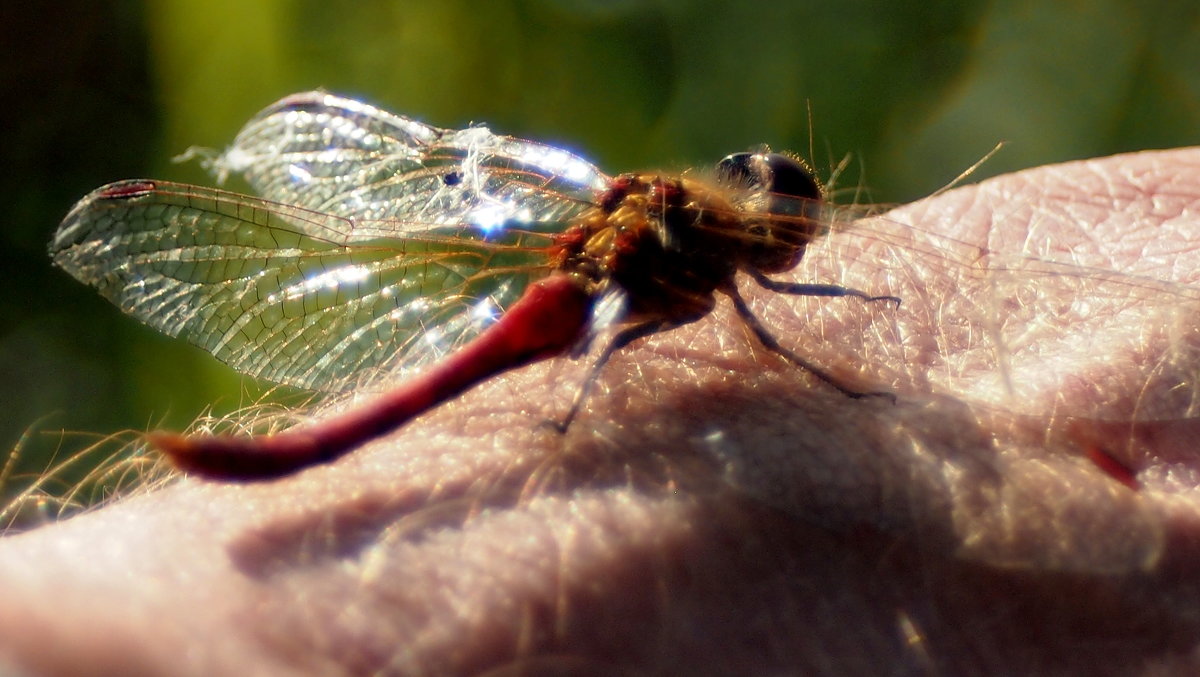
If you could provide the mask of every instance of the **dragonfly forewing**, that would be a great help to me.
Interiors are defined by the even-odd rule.
[[[244,127],[227,150],[208,165],[220,181],[230,173],[242,175],[260,197],[358,220],[394,220],[393,229],[465,223],[488,229],[499,227],[507,221],[539,222],[567,220],[591,204],[609,179],[591,164],[567,151],[529,141],[497,135],[480,126],[456,131],[437,128],[346,98],[317,91],[288,96],[261,112]]]

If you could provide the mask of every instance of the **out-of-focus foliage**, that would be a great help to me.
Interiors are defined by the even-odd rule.
[[[694,166],[760,143],[813,154],[817,167],[829,167],[850,152],[857,160],[848,182],[862,182],[876,201],[909,201],[940,187],[1002,140],[1010,144],[976,176],[1122,151],[1195,143],[1200,123],[1200,7],[1194,1],[1057,3],[1021,2],[851,2],[733,3],[699,0],[590,1],[530,0],[330,3],[311,1],[98,3],[64,0],[53,11],[11,2],[0,13],[0,89],[3,93],[0,200],[6,216],[0,235],[0,378],[0,443],[6,450],[32,425],[36,432],[23,444],[22,466],[41,469],[63,441],[49,430],[99,431],[185,425],[208,406],[227,411],[244,401],[243,381],[199,351],[144,329],[50,266],[44,243],[74,200],[103,182],[139,176],[208,181],[195,166],[170,165],[169,158],[192,145],[221,147],[252,114],[284,94],[323,86],[447,128],[485,120],[495,130],[568,146],[611,171]],[[82,446],[68,438],[59,454]]]

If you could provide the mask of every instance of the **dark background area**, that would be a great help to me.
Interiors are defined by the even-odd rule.
[[[824,172],[849,152],[855,160],[842,184],[864,184],[874,202],[914,200],[944,185],[1001,141],[1009,143],[975,178],[1048,163],[1127,151],[1195,144],[1200,133],[1200,6],[1192,0],[1169,2],[861,2],[731,3],[691,0],[432,2],[88,2],[65,0],[47,6],[8,2],[0,12],[0,110],[3,223],[0,237],[0,449],[12,449],[24,433],[19,469],[40,469],[84,444],[61,430],[103,433],[129,428],[183,427],[209,407],[221,413],[248,401],[246,381],[202,352],[144,328],[50,265],[45,246],[64,213],[84,193],[111,180],[146,176],[211,184],[196,164],[173,165],[169,159],[192,145],[222,148],[255,112],[287,93],[322,87],[446,128],[484,121],[495,131],[566,146],[611,172],[694,167],[761,143],[806,154]]]

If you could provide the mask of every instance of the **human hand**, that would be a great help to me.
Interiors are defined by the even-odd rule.
[[[810,252],[796,279],[828,281],[904,298],[900,309],[848,299],[806,299],[746,291],[766,325],[818,365],[896,391],[900,402],[851,401],[751,345],[727,312],[631,347],[606,366],[598,391],[565,437],[537,425],[565,410],[578,379],[567,361],[540,363],[496,379],[338,462],[274,482],[242,485],[187,480],[0,543],[0,658],[33,674],[470,674],[505,668],[537,674],[1010,673],[1124,674],[1150,666],[1186,671],[1200,631],[1194,618],[1193,502],[1196,376],[1196,246],[1200,231],[1200,151],[1189,149],[1042,168],[950,192],[888,216],[958,241],[956,262],[972,251],[1023,252],[1160,280],[1166,285],[1046,267],[1029,277],[1016,257],[980,276],[937,257],[939,248],[892,239],[838,240]],[[1132,491],[1085,460],[1093,444],[1135,469],[1141,488]]]

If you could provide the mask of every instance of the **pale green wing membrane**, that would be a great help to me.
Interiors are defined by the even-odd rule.
[[[191,185],[145,180],[122,181],[97,189],[72,208],[50,246],[55,262],[133,316],[171,336],[182,336],[244,373],[308,389],[339,390],[360,379],[364,372],[391,371],[437,360],[488,327],[532,280],[549,273],[547,249],[566,221],[589,206],[606,179],[588,164],[561,151],[557,157],[539,145],[492,135],[484,129],[446,132],[331,95],[315,93],[286,98],[250,122],[231,149],[211,165],[218,173],[237,169],[272,201]]]
[[[590,201],[607,186],[608,178],[586,161],[562,149],[491,133],[484,126],[458,130],[440,129],[349,99],[318,91],[289,96],[262,111],[243,128],[227,151],[208,164],[220,181],[229,173],[241,174],[262,198],[341,216],[372,220],[395,219],[397,227],[470,223],[490,228],[508,218],[542,222],[567,219],[579,212],[579,201]]]

